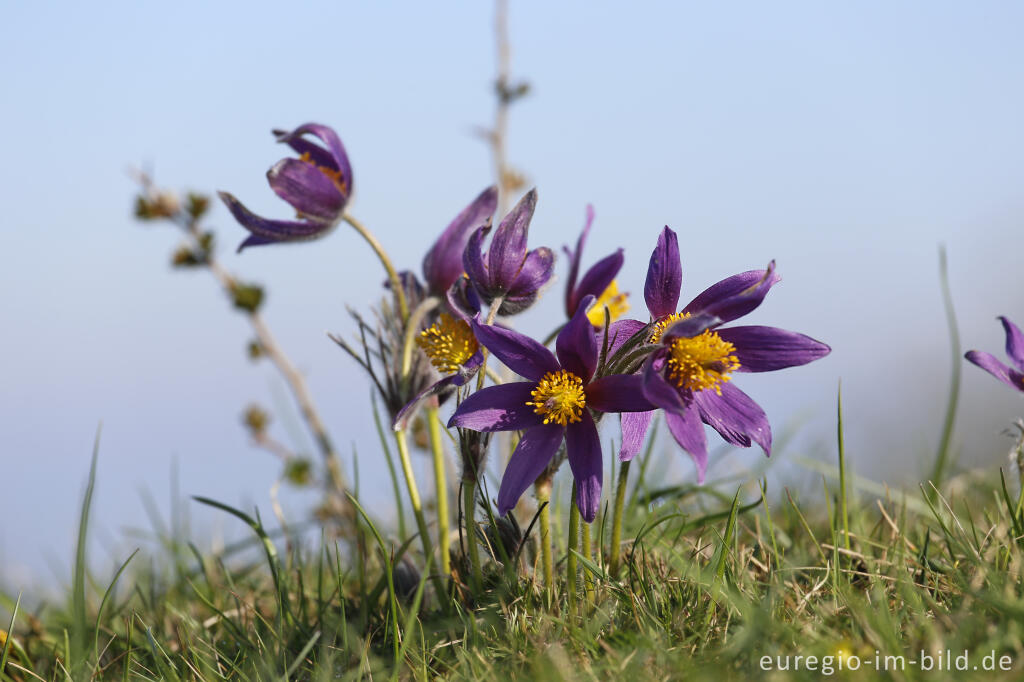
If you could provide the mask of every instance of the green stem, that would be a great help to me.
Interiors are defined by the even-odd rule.
[[[466,533],[467,549],[471,566],[471,586],[474,594],[481,594],[483,581],[482,567],[479,554],[475,520],[476,506],[476,475],[474,471],[472,478],[463,480],[463,501]]]
[[[947,322],[951,348],[952,363],[949,396],[940,439],[931,479],[936,489],[941,487],[948,467],[951,450],[952,435],[955,424],[960,390],[963,355],[957,321],[949,283],[946,251],[944,246],[940,246],[939,257],[939,276]],[[929,490],[929,497],[934,496],[935,490]]]
[[[582,539],[582,554],[588,560],[592,560],[593,556],[592,551],[591,524],[584,520],[581,527]],[[586,598],[593,605],[596,601],[596,593],[594,577],[590,571],[584,568],[584,579]]]
[[[380,243],[372,233],[359,221],[346,212],[343,219],[358,232],[374,251],[387,273],[393,293],[396,299],[400,315],[404,321],[408,319],[410,313],[404,290],[399,277],[390,259]]]
[[[410,498],[410,502],[415,516],[425,558],[428,563],[433,555],[433,548],[422,508],[421,500],[412,467],[407,438],[405,430],[396,430],[395,437],[398,451]],[[443,584],[439,576],[434,576],[434,584],[439,600],[443,600],[445,593]]]
[[[570,611],[575,608],[577,597],[577,567],[578,561],[575,551],[578,547],[580,515],[579,510],[575,502],[577,495],[577,488],[574,482],[570,502],[570,510],[568,536],[566,569],[567,573],[568,595],[568,607]]]
[[[440,419],[437,407],[429,406],[426,413],[435,477],[439,548],[441,555],[441,570],[444,575],[450,575],[451,570],[450,559],[448,493]]]
[[[544,584],[549,596],[553,595],[554,585],[553,560],[551,546],[550,508],[551,482],[550,476],[544,475],[535,482],[535,495],[541,507],[539,516],[540,532],[540,547]]]
[[[841,521],[842,521],[845,547],[847,551],[851,550],[848,509],[847,502],[848,491],[846,477],[846,464],[844,438],[841,383],[837,395],[837,438],[838,444]]]
[[[623,461],[620,467],[614,505],[611,544],[609,556],[609,573],[612,578],[617,578],[619,570],[623,513],[628,480],[628,475],[631,461]]]
[[[415,344],[415,340],[419,334],[421,324],[426,315],[440,304],[440,300],[435,297],[428,297],[417,306],[410,315],[406,323],[401,356],[401,375],[406,381],[411,369],[413,348]]]

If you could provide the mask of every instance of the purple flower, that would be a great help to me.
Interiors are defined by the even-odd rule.
[[[308,122],[290,132],[274,130],[278,142],[287,144],[299,154],[299,158],[285,158],[274,165],[267,173],[268,182],[275,193],[294,207],[297,213],[297,220],[271,220],[255,215],[227,191],[218,193],[238,222],[252,234],[239,245],[238,252],[249,246],[319,238],[336,226],[341,218],[352,191],[352,171],[345,149],[336,133],[329,127]],[[311,135],[323,142],[326,147],[307,140],[304,135]]]
[[[1009,367],[987,352],[974,350],[968,351],[965,355],[966,359],[989,373],[1004,383],[1020,391],[1024,391],[1024,335],[1018,327],[1006,317],[999,317],[1006,333],[1006,354],[1010,359],[1015,367]]]
[[[463,261],[463,253],[473,231],[489,225],[497,205],[497,188],[493,186],[485,190],[448,225],[423,259],[423,274],[430,294],[443,297],[464,272]]]
[[[472,284],[486,304],[501,297],[502,301],[499,312],[504,315],[516,314],[526,309],[537,299],[541,287],[549,281],[553,272],[554,254],[549,248],[543,247],[528,251],[527,244],[529,225],[535,210],[537,197],[536,190],[530,190],[501,222],[495,232],[486,256],[482,253],[482,242],[490,231],[490,226],[481,227],[472,234],[463,255],[463,265]]]
[[[610,319],[615,320],[628,310],[627,294],[619,292],[615,278],[623,265],[624,257],[621,248],[594,264],[577,283],[584,244],[593,222],[594,216],[593,206],[587,205],[585,226],[578,239],[575,251],[566,246],[562,248],[569,260],[569,273],[566,286],[565,299],[565,309],[566,317],[571,318],[582,300],[590,294],[597,299],[589,314],[592,325],[603,329],[605,322],[605,308],[608,308]]]
[[[598,342],[586,313],[594,298],[587,297],[557,338],[555,354],[539,343],[514,331],[472,322],[476,338],[507,366],[527,380],[485,388],[469,396],[456,410],[448,425],[484,432],[522,430],[523,434],[506,468],[498,494],[498,508],[501,516],[513,508],[522,494],[546,469],[564,440],[571,469],[577,484],[577,506],[588,523],[595,518],[600,502],[603,470],[600,439],[590,411],[613,412],[647,411],[654,407],[643,395],[642,378],[638,375],[610,375],[594,379],[598,358]]]
[[[831,347],[804,335],[768,326],[719,327],[755,310],[778,279],[773,262],[766,269],[745,272],[715,283],[676,313],[681,285],[681,267],[676,233],[665,227],[651,258],[645,289],[645,299],[653,321],[642,327],[647,342],[656,346],[643,365],[644,396],[666,412],[667,426],[678,443],[695,460],[699,482],[703,482],[707,463],[707,446],[703,423],[711,426],[730,444],[749,448],[755,442],[770,455],[772,438],[770,426],[761,407],[729,381],[734,372],[764,372],[802,365],[827,355]],[[639,451],[652,414],[623,415],[623,444],[620,458],[629,459]]]

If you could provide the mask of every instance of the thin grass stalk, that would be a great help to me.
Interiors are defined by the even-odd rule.
[[[347,213],[342,218],[359,233],[368,244],[377,256],[387,274],[392,292],[395,297],[400,314],[404,323],[408,320],[410,312],[404,290],[397,272],[383,247],[373,234],[359,221]]]
[[[438,520],[438,532],[439,548],[441,555],[441,571],[446,576],[451,574],[450,557],[448,490],[439,412],[437,407],[429,406],[426,412],[435,479],[436,491],[436,501]]]
[[[575,607],[577,598],[577,567],[578,561],[576,553],[580,534],[580,515],[578,507],[575,502],[577,494],[577,487],[574,481],[571,493],[566,565],[568,592],[568,605],[570,610]]]
[[[844,441],[841,383],[837,395],[837,432],[839,465],[840,503],[840,511],[843,525],[844,543],[847,552],[851,550],[849,527],[849,521],[847,501],[848,491],[846,480],[846,465]]]
[[[617,578],[620,564],[621,540],[624,505],[631,461],[623,461],[620,466],[613,512],[613,520],[611,536],[611,545],[609,549],[609,575],[613,578]]]
[[[947,471],[960,391],[963,356],[957,321],[949,283],[946,251],[944,246],[939,247],[939,272],[943,301],[948,327],[951,349],[952,367],[949,397],[942,430],[931,479],[937,489],[941,486]]]

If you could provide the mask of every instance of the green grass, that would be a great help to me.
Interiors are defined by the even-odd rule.
[[[877,487],[838,468],[823,475],[826,497],[802,504],[788,494],[765,492],[757,480],[731,491],[683,486],[652,493],[641,480],[626,495],[621,566],[617,580],[606,572],[611,523],[593,525],[595,555],[574,554],[580,570],[579,585],[592,585],[592,602],[584,590],[569,604],[565,572],[567,539],[555,523],[556,597],[551,605],[534,575],[535,550],[527,548],[520,571],[506,571],[488,563],[486,592],[474,601],[453,579],[454,606],[443,610],[426,576],[395,570],[419,546],[414,537],[398,542],[361,510],[364,533],[355,541],[326,541],[314,546],[272,540],[258,516],[206,499],[252,532],[252,559],[201,552],[192,544],[166,538],[166,555],[139,559],[116,557],[117,573],[104,577],[86,574],[85,539],[95,471],[93,467],[84,503],[72,585],[66,603],[17,608],[18,595],[0,594],[0,623],[14,622],[0,652],[5,665],[0,680],[164,679],[168,680],[473,679],[742,679],[761,676],[760,657],[857,655],[864,662],[895,655],[917,660],[921,652],[970,652],[970,665],[981,665],[989,652],[1012,659],[1012,671],[977,672],[986,679],[1019,679],[1024,659],[1024,596],[1020,576],[1024,555],[1024,521],[1020,501],[994,474],[962,474],[937,491],[927,485],[903,495],[877,496]],[[969,673],[923,672],[909,664],[885,674],[888,679],[963,679]],[[778,679],[820,679],[819,671],[775,672]],[[843,671],[843,679],[876,679],[876,670],[864,664],[859,672]],[[454,573],[468,583],[467,563],[460,554],[453,558]]]

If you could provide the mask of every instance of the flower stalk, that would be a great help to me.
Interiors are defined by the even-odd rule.
[[[588,561],[593,559],[592,547],[591,524],[584,521],[581,527],[582,545],[582,554]],[[596,601],[596,592],[594,578],[590,571],[584,568],[584,581],[586,597],[589,603],[594,604]]]
[[[424,554],[425,561],[429,562],[433,554],[433,548],[422,508],[421,500],[412,467],[406,431],[402,429],[395,431],[395,438],[412,508],[415,516]],[[433,581],[439,599],[442,599],[445,592],[441,578],[435,575]]]
[[[410,312],[402,283],[395,268],[383,247],[373,234],[358,220],[348,213],[344,213],[343,219],[367,242],[378,258],[385,270],[403,322],[408,320]]]
[[[427,410],[426,416],[434,470],[436,491],[436,501],[438,520],[438,530],[439,550],[441,554],[441,568],[444,575],[450,575],[451,570],[450,561],[449,517],[448,502],[448,489],[445,469],[444,452],[438,407],[430,406]]]
[[[574,482],[571,497],[568,536],[566,572],[567,570],[568,604],[570,609],[575,608],[577,597],[577,566],[578,562],[576,553],[578,546],[580,531],[580,513],[575,501],[577,494],[577,487]]]
[[[554,585],[553,560],[551,546],[550,501],[552,485],[550,473],[546,472],[534,484],[536,497],[540,506],[539,516],[540,534],[540,551],[544,584],[549,596],[553,593]]]
[[[608,566],[609,574],[612,578],[617,578],[619,573],[622,527],[624,505],[628,481],[628,477],[631,461],[627,460],[621,463],[619,473],[614,504],[611,541]]]

